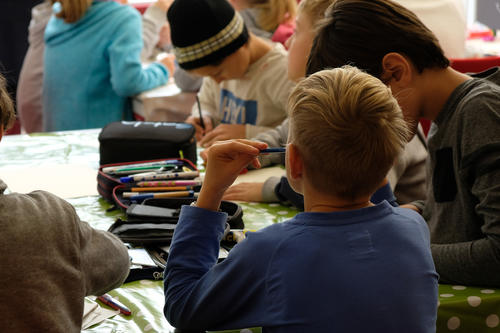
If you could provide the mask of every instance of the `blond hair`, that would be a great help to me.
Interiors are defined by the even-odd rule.
[[[55,15],[63,20],[67,23],[72,23],[77,21],[85,14],[87,10],[92,4],[92,0],[51,0],[52,3],[59,2],[61,5],[61,11]]]
[[[273,31],[277,28],[279,24],[283,23],[288,20],[292,20],[295,18],[297,10],[297,0],[248,0],[248,6],[252,8],[256,8],[260,10],[257,22],[262,29],[268,31]]]
[[[313,25],[316,25],[324,16],[326,9],[336,0],[302,0],[298,6],[298,12],[302,14],[306,14],[309,19]]]
[[[376,78],[350,66],[345,66],[340,68],[324,70],[311,75],[297,84],[289,97],[288,106],[290,121],[290,134],[289,141],[295,145],[303,158],[308,181],[319,191],[326,194],[332,194],[345,199],[355,199],[363,195],[370,195],[376,191],[406,143],[408,129],[396,100],[392,95],[390,89]]]
[[[3,130],[5,131],[11,128],[15,120],[15,113],[13,103],[11,98],[7,91],[5,78],[0,74],[0,124]]]

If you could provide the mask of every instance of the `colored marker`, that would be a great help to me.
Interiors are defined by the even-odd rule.
[[[128,316],[131,315],[131,311],[124,305],[117,300],[112,297],[108,294],[107,294],[102,295],[97,297],[98,300],[116,310],[118,310],[123,314]]]
[[[134,185],[141,187],[153,187],[174,186],[196,186],[201,185],[201,181],[195,180],[172,180],[170,181],[149,181],[151,182],[145,181],[139,182]]]
[[[137,192],[122,192],[122,197],[127,198],[133,199],[135,196],[142,195],[166,194],[166,197],[173,196],[182,196],[189,195],[192,190],[185,190],[183,191],[171,191],[167,192],[163,191],[155,192],[151,191]]]
[[[273,148],[269,148],[260,150],[261,155],[262,154],[267,153],[284,153],[286,152],[286,148],[282,147],[277,147]]]
[[[179,197],[192,197],[195,195],[194,191],[190,190],[192,191],[188,191],[166,192],[161,192],[145,194],[141,194],[137,195],[137,194],[133,192],[129,192],[136,194],[136,195],[129,197],[130,200],[135,201],[140,201],[151,198],[158,198]]]
[[[147,167],[159,166],[160,167],[169,164],[173,164],[183,166],[184,162],[179,160],[173,159],[175,160],[168,160],[152,162],[140,163],[136,163],[124,164],[116,166],[108,167],[101,169],[105,173],[112,173],[117,170],[125,168]]]
[[[178,166],[176,165],[170,164],[166,164],[162,166],[148,166],[129,168],[118,169],[113,172],[113,174],[135,174],[143,172],[164,171],[166,171],[178,168]]]
[[[193,186],[173,186],[171,187],[135,187],[131,188],[132,193],[133,192],[153,192],[158,191],[156,192],[169,191],[176,191],[191,190]]]
[[[121,177],[120,180],[121,182],[126,183],[136,181],[160,180],[166,179],[185,178],[194,178],[200,175],[198,171],[192,171],[190,172],[167,173],[158,173],[153,175],[139,176],[135,175],[130,177]]]

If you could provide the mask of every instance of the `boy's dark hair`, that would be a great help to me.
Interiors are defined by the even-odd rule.
[[[4,77],[0,74],[0,123],[2,126],[4,131],[10,129],[14,122],[16,117],[12,100],[6,89],[6,81]]]
[[[420,73],[427,68],[445,68],[449,66],[449,60],[445,57],[436,37],[411,11],[389,0],[336,0],[328,9],[325,14],[325,18],[320,25],[308,60],[307,71],[308,75],[329,67],[339,67],[347,64],[358,67],[379,78],[382,73],[382,60],[385,55],[391,52],[396,52],[408,57]]]

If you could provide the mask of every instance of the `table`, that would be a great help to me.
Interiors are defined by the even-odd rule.
[[[183,122],[191,113],[191,108],[195,102],[196,96],[196,92],[182,92],[173,81],[172,77],[167,84],[144,92],[134,97],[132,101],[132,108],[136,119],[148,121],[158,121]]]
[[[5,136],[0,144],[0,179],[2,174],[2,168],[14,166],[29,166],[72,163],[77,162],[86,163],[97,170],[98,166],[98,147],[97,136],[100,130],[84,130],[63,132]],[[459,332],[476,333],[500,331],[500,289],[439,284],[439,301],[437,327],[437,332]],[[109,293],[132,309],[133,316],[129,317],[117,315],[83,332],[174,332],[175,330],[165,319],[162,311],[164,303],[162,281],[141,280],[129,283]],[[82,220],[86,220],[96,228],[106,230],[117,217],[123,217],[123,213],[119,211],[105,212],[111,205],[96,195],[67,199],[75,207]],[[275,204],[263,204],[241,203],[244,211],[244,221],[247,228],[258,229],[274,223],[279,223],[295,215],[297,210]],[[260,332],[259,328],[252,328],[251,332]],[[236,330],[231,332],[241,332]]]

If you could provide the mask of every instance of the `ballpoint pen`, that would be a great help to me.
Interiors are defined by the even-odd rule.
[[[262,154],[269,153],[284,153],[286,152],[286,148],[282,147],[276,147],[274,148],[269,148],[260,150],[260,153],[264,153]]]
[[[119,310],[121,314],[128,315],[126,316],[131,315],[131,311],[124,305],[117,300],[112,297],[108,294],[104,294],[102,295],[97,297],[98,300],[116,310]]]

